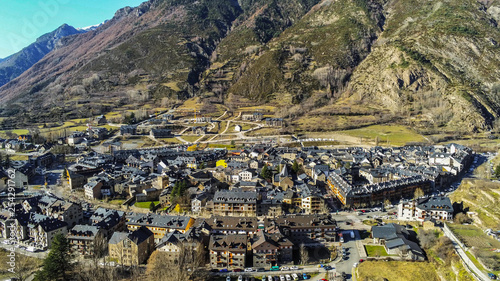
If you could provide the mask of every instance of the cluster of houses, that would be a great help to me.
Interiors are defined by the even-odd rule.
[[[425,260],[425,254],[418,244],[417,241],[415,232],[407,229],[403,226],[398,224],[392,223],[380,226],[373,226],[371,230],[371,237],[373,238],[373,242],[377,244],[383,245],[388,255],[396,255],[404,259],[410,260],[421,261]]]
[[[473,151],[467,147],[455,144],[444,146],[408,146],[396,148],[388,148],[374,147],[368,151],[362,150],[348,156],[350,161],[351,156],[358,167],[346,169],[342,168],[329,172],[327,179],[327,185],[343,205],[352,206],[370,205],[388,200],[393,201],[405,197],[410,199],[418,188],[425,193],[435,190],[449,183],[465,172],[473,160]]]
[[[93,210],[83,210],[79,204],[65,201],[48,195],[31,197],[17,202],[14,215],[6,210],[0,212],[0,238],[16,240],[19,244],[36,249],[45,250],[51,247],[54,238],[58,233],[66,236],[74,251],[86,257],[107,254],[110,259],[124,265],[136,265],[145,263],[154,250],[166,253],[166,258],[176,260],[186,245],[200,245],[207,263],[213,268],[221,269],[225,268],[229,269],[242,268],[249,265],[267,267],[279,264],[288,264],[293,262],[293,251],[301,245],[312,246],[319,246],[338,241],[337,233],[339,230],[335,220],[329,215],[286,215],[273,218],[258,219],[254,217],[214,216],[207,218],[195,218],[187,216],[134,213],[100,208]]]
[[[5,211],[0,213],[0,232],[3,238],[13,237],[23,244],[40,249],[49,248],[55,235],[59,233],[66,235],[75,250],[86,256],[94,255],[98,247],[102,248],[117,262],[129,265],[144,263],[154,250],[165,252],[171,259],[176,259],[185,244],[203,245],[209,265],[217,269],[234,269],[249,266],[263,267],[291,263],[294,259],[294,252],[301,246],[327,246],[339,240],[337,223],[329,214],[327,197],[332,194],[340,204],[347,206],[369,206],[387,200],[398,200],[404,197],[412,197],[417,187],[426,192],[439,188],[457,177],[468,167],[472,154],[471,149],[455,144],[440,146],[412,146],[392,148],[366,148],[323,149],[312,147],[290,148],[259,144],[236,151],[219,150],[187,151],[186,147],[131,150],[114,150],[111,154],[89,153],[80,155],[76,162],[65,169],[67,188],[81,191],[88,200],[116,197],[139,201],[159,201],[162,206],[169,206],[181,182],[187,188],[182,192],[191,204],[185,211],[198,215],[196,219],[188,216],[130,213],[102,208],[84,211],[80,205],[46,195],[19,199],[15,215]],[[410,220],[450,220],[454,212],[449,199],[434,197],[401,203],[397,217]],[[373,230],[374,238],[384,242],[388,251],[417,260],[422,256],[404,229],[394,226],[382,226]],[[17,187],[22,188],[29,184],[37,168],[50,166],[54,161],[65,161],[48,152],[24,162],[15,162]],[[5,179],[4,172],[0,170],[0,178]]]
[[[398,201],[402,198],[412,198],[417,189],[421,189],[425,194],[438,189],[454,180],[468,168],[473,154],[469,148],[454,144],[442,146],[412,146],[389,148],[376,147],[369,149],[355,147],[342,149],[320,149],[313,147],[292,148],[276,147],[265,144],[258,144],[241,150],[231,151],[220,149],[197,151],[187,151],[186,147],[131,150],[114,150],[111,154],[91,153],[83,154],[65,170],[67,185],[71,190],[83,190],[86,198],[91,200],[116,197],[123,198],[132,198],[138,202],[159,201],[166,206],[170,204],[175,184],[182,181],[188,184],[184,195],[189,196],[190,212],[199,215],[260,216],[277,216],[288,213],[316,214],[327,211],[329,202],[325,200],[331,196],[341,205],[348,207],[372,206],[387,201]],[[16,187],[26,187],[38,171],[56,161],[60,163],[65,160],[49,152],[32,158],[28,161],[14,161],[10,164],[16,169]],[[5,187],[6,175],[0,170],[0,188]],[[269,175],[263,175],[263,167],[269,171]]]
[[[49,143],[39,144],[35,144],[31,135],[19,135],[18,137],[9,139],[4,139],[0,138],[0,147],[6,150],[7,152],[12,153],[20,151],[36,151],[40,153],[44,153],[54,146]]]

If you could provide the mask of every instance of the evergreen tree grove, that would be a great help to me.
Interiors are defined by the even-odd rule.
[[[54,238],[51,245],[49,254],[43,263],[43,269],[37,272],[34,279],[35,281],[56,280],[69,280],[71,276],[67,276],[66,272],[71,270],[72,266],[71,262],[73,257],[71,253],[70,243],[63,234],[57,234]]]

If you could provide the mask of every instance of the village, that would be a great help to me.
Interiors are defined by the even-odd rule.
[[[174,262],[187,250],[201,253],[201,266],[212,271],[214,277],[228,275],[227,280],[238,275],[257,278],[282,275],[284,279],[307,279],[320,268],[329,274],[330,278],[351,278],[351,270],[364,260],[378,257],[368,256],[367,247],[377,247],[379,252],[396,260],[424,261],[426,257],[408,221],[430,229],[440,227],[462,210],[445,195],[478,161],[472,149],[456,144],[433,146],[319,148],[315,147],[281,147],[271,143],[255,143],[231,150],[220,148],[193,150],[188,145],[128,150],[112,149],[104,153],[87,151],[74,155],[74,161],[67,161],[67,156],[50,152],[31,156],[28,161],[10,161],[0,172],[0,191],[15,187],[15,215],[8,210],[8,192],[2,193],[5,208],[0,214],[0,230],[4,245],[14,244],[18,251],[43,256],[51,246],[53,237],[63,233],[83,259],[99,255],[103,266],[139,266],[145,264],[154,251],[162,252]],[[363,224],[364,217],[376,220],[377,224],[370,226]],[[74,134],[67,138],[68,143],[73,142]],[[396,223],[384,223],[389,219]]]

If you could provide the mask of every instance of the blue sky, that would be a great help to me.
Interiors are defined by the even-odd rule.
[[[112,18],[115,12],[120,8],[127,6],[135,7],[146,0],[39,0],[9,0],[1,2],[0,17],[0,58],[4,58],[20,50],[33,42],[40,36],[54,30],[62,24],[66,23],[77,28],[91,26]]]

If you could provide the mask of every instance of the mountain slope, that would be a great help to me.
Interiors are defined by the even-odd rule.
[[[380,123],[394,122],[410,125],[423,133],[447,131],[471,132],[491,129],[497,122],[500,111],[500,69],[500,54],[499,37],[500,1],[446,0],[438,1],[392,0],[151,0],[136,8],[125,8],[118,11],[114,18],[93,31],[63,39],[59,48],[48,55],[16,79],[0,88],[0,102],[5,103],[0,116],[17,116],[13,121],[24,124],[90,116],[108,112],[118,106],[129,104],[134,107],[146,104],[158,104],[167,99],[177,101],[200,95],[207,102],[222,102],[235,110],[246,104],[271,104],[279,107],[276,116],[286,118],[290,126],[285,130],[308,131],[343,129]]]
[[[58,46],[59,40],[63,37],[85,32],[76,29],[66,24],[64,24],[55,30],[40,37],[35,42],[19,51],[19,52],[4,59],[0,59],[0,86],[4,85],[21,74],[32,66],[52,50]]]
[[[385,29],[372,52],[357,68],[350,82],[349,92],[353,101],[375,103],[383,107],[388,108],[399,115],[410,116],[409,122],[421,128],[436,128],[447,126],[459,131],[467,132],[487,129],[498,116],[500,107],[500,97],[498,93],[500,73],[498,66],[500,62],[500,45],[494,40],[500,38],[500,31],[497,23],[488,12],[486,6],[476,1],[463,0],[430,2],[414,1],[393,1],[385,8],[388,14]]]

